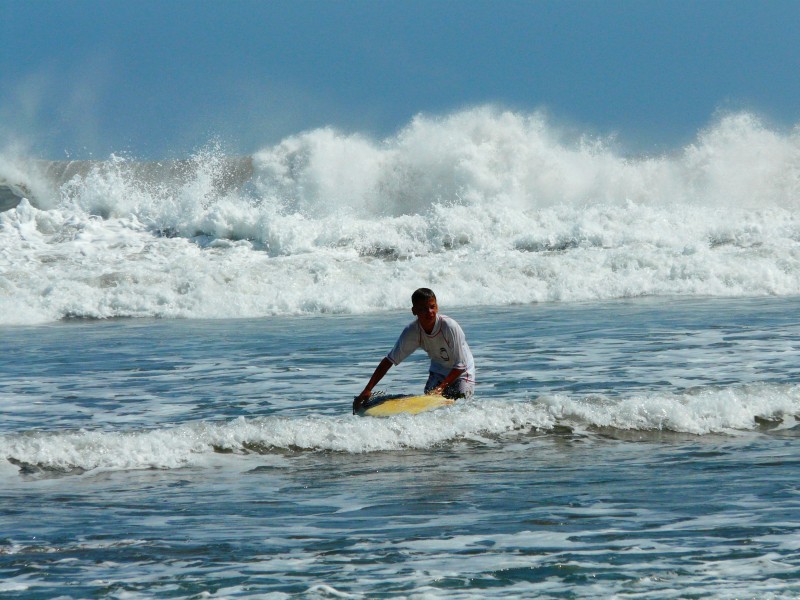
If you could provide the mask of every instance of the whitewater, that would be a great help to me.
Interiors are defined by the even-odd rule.
[[[420,280],[439,290],[448,306],[507,305],[536,302],[574,302],[650,296],[788,296],[800,293],[797,208],[800,203],[800,136],[796,129],[780,132],[747,113],[724,115],[685,146],[659,156],[630,156],[614,141],[560,128],[541,113],[522,114],[481,107],[441,117],[419,116],[395,135],[382,140],[326,128],[300,133],[249,156],[229,156],[213,144],[185,160],[149,162],[114,155],[106,160],[53,163],[7,153],[0,156],[0,183],[6,209],[0,215],[0,320],[4,324],[35,324],[70,318],[156,317],[232,318],[329,313],[360,314],[401,308]]]

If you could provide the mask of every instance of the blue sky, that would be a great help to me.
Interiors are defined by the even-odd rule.
[[[183,155],[217,137],[230,152],[251,152],[291,134],[326,125],[381,138],[400,130],[416,113],[442,115],[475,105],[492,104],[524,113],[545,109],[556,122],[604,136],[614,134],[634,149],[659,152],[688,142],[723,111],[750,110],[777,127],[793,127],[800,119],[800,2],[793,0],[541,1],[313,1],[57,0],[0,0],[0,146],[23,139],[30,153],[50,157],[101,157],[117,151],[147,159]]]

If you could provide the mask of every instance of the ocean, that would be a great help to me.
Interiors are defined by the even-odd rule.
[[[659,156],[627,156],[614,142],[560,129],[543,116],[477,108],[438,118],[420,116],[389,140],[323,129],[298,134],[250,156],[230,156],[214,144],[183,161],[146,162],[124,157],[66,163],[0,154],[0,407],[0,597],[20,598],[799,598],[800,557],[800,317],[800,137],[769,128],[750,114],[728,115],[706,128],[692,143]],[[475,356],[478,382],[474,399],[415,417],[368,418],[351,415],[351,402],[411,317],[410,293],[421,285],[435,289],[441,311],[461,323]],[[425,357],[417,355],[390,371],[379,387],[390,393],[419,393],[428,375]]]

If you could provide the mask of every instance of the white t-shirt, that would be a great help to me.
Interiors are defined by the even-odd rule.
[[[456,321],[444,315],[437,315],[437,319],[431,334],[426,333],[417,320],[410,323],[402,332],[394,347],[386,357],[396,366],[418,349],[422,347],[431,359],[430,371],[445,376],[454,368],[464,369],[465,373],[459,377],[475,382],[475,369],[473,356],[465,338],[464,332]]]

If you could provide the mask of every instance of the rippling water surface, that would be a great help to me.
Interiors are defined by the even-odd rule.
[[[222,598],[277,597],[479,597],[794,598],[800,594],[800,502],[798,444],[800,323],[797,298],[661,300],[442,309],[462,323],[477,359],[479,384],[476,400],[424,415],[375,420],[350,415],[350,402],[411,315],[408,311],[356,316],[317,316],[215,321],[111,320],[4,328],[2,334],[0,453],[0,592],[15,597]],[[387,391],[418,392],[427,369],[421,357],[392,370],[384,381]]]

